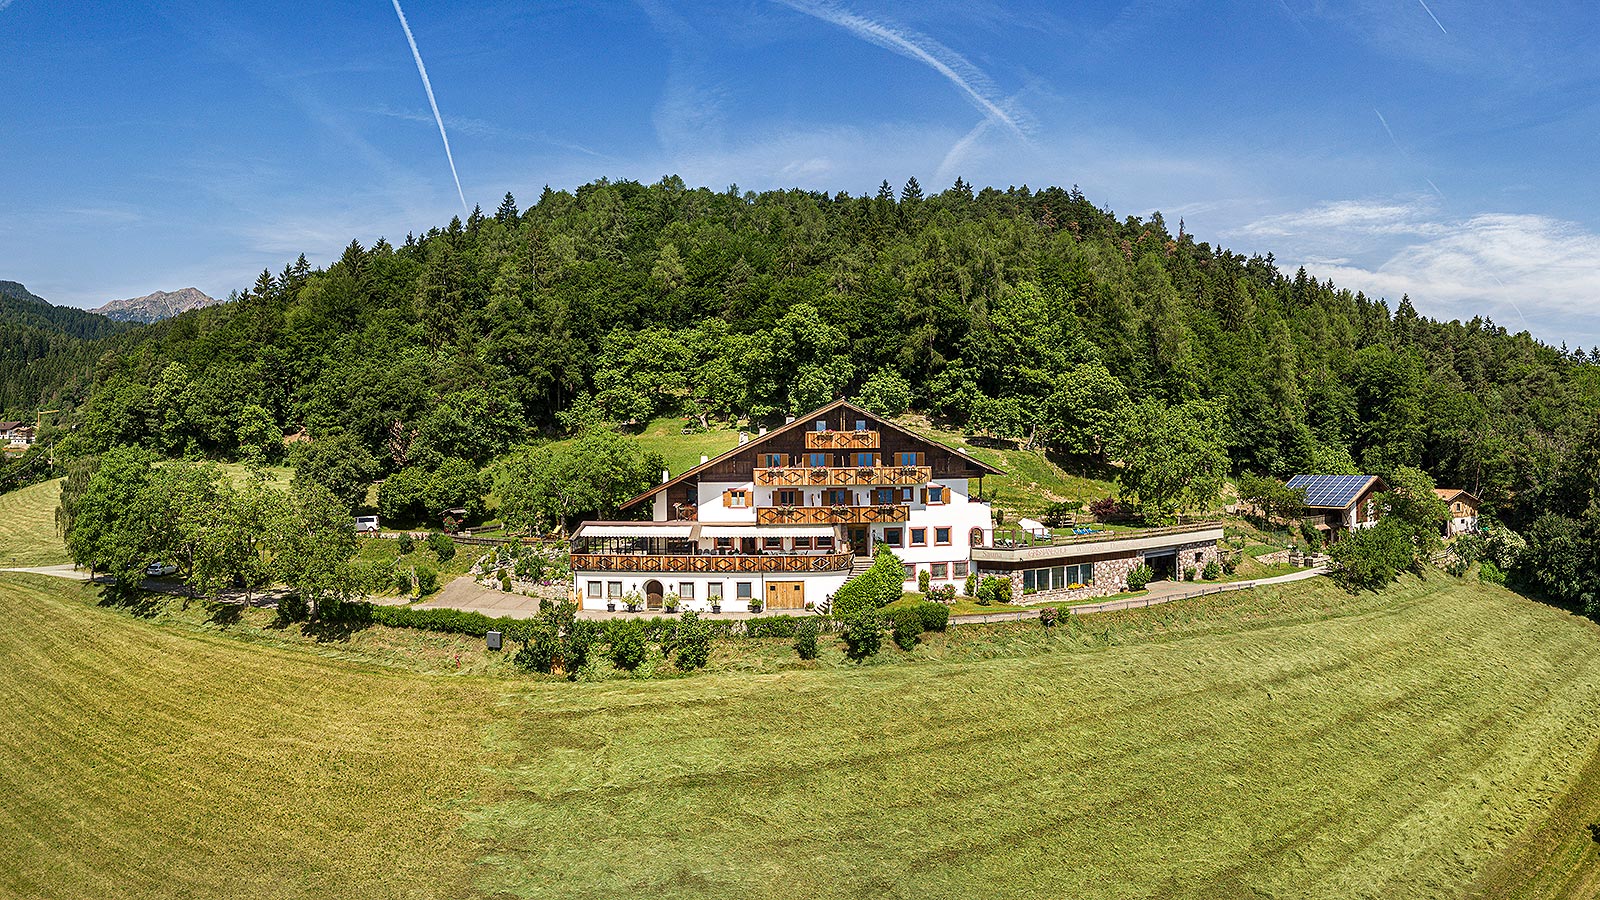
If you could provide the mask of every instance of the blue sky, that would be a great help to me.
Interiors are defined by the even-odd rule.
[[[601,176],[652,181],[674,172],[692,184],[872,191],[882,179],[940,190],[959,175],[978,185],[1079,185],[1092,200],[1125,215],[1157,211],[1206,239],[1397,301],[1407,291],[1423,313],[1448,319],[1482,314],[1553,343],[1600,344],[1600,173],[1600,3],[1452,0],[1134,0],[1130,3],[851,2],[402,2],[444,118],[465,199],[491,210],[507,190],[530,202],[545,184],[569,188]],[[219,297],[302,253],[322,265],[354,236],[366,243],[446,223],[461,204],[410,48],[391,2],[82,4],[45,0],[0,0],[0,209],[0,278],[19,280],[51,301],[82,306],[191,284]]]

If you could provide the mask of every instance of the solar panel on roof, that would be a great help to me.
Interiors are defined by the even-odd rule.
[[[1370,480],[1370,476],[1362,475],[1296,475],[1288,483],[1289,488],[1303,488],[1306,493],[1307,506],[1323,508],[1343,508],[1350,505]]]

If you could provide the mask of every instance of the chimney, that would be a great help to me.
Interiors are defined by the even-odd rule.
[[[664,484],[670,481],[670,473],[668,469],[664,468],[662,472],[662,483]]]
[[[700,458],[700,464],[704,464],[708,462],[710,458],[706,454],[702,454]]]
[[[759,431],[759,436],[763,436],[767,434],[768,430],[766,426],[762,426]]]
[[[741,446],[749,442],[750,438],[749,434],[747,432],[741,431],[739,435],[739,440],[738,442]]]
[[[786,417],[785,424],[792,424],[795,420],[795,416],[791,415]]]

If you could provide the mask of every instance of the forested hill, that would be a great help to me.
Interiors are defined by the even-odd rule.
[[[82,395],[90,388],[90,368],[97,352],[88,342],[129,331],[133,326],[76,308],[54,306],[16,281],[0,281],[0,419],[9,413],[19,418],[30,418],[35,409],[59,407],[58,399]]]
[[[655,184],[595,182],[572,193],[548,190],[525,212],[509,197],[496,213],[367,249],[354,242],[326,271],[298,262],[261,278],[239,301],[150,326],[100,360],[77,439],[85,450],[126,442],[227,457],[263,422],[321,437],[347,430],[388,468],[447,456],[482,462],[513,444],[582,419],[642,420],[664,411],[774,419],[848,395],[891,410],[908,404],[952,425],[999,438],[1030,439],[1062,453],[1096,454],[1126,401],[1150,400],[1219,420],[1236,467],[1275,474],[1421,464],[1441,483],[1475,490],[1514,514],[1549,502],[1600,411],[1600,368],[1483,320],[1443,324],[1298,273],[1285,277],[1268,257],[1243,257],[1170,228],[1160,217],[1118,219],[1071,189],[974,190],[964,183],[926,197],[913,179],[897,194],[886,182],[875,198],[807,192],[690,189],[674,176]]]

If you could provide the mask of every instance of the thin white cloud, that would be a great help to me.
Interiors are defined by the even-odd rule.
[[[987,76],[958,53],[924,35],[853,13],[835,4],[816,0],[776,0],[790,8],[847,30],[859,38],[927,65],[951,82],[984,114],[1025,140],[1028,136],[1019,112],[1007,108]]]
[[[1424,0],[1418,0],[1419,3],[1433,21],[1439,28],[1441,32],[1448,34],[1448,32],[1435,14]]]
[[[1345,201],[1261,219],[1240,231],[1251,236],[1289,237],[1290,254],[1278,254],[1287,269],[1302,264],[1316,278],[1331,278],[1337,285],[1394,301],[1408,294],[1422,312],[1447,319],[1491,315],[1504,324],[1521,322],[1546,341],[1591,343],[1600,338],[1600,235],[1580,224],[1543,215],[1487,212],[1462,219],[1443,218],[1425,199],[1393,201]],[[1358,249],[1377,238],[1385,245],[1353,256],[1328,252],[1328,248]]]
[[[442,139],[450,170],[456,186],[463,211],[468,212],[458,173],[455,166],[442,115],[440,113],[426,68],[415,40],[402,9],[399,0],[391,0],[410,47],[430,105]]]

